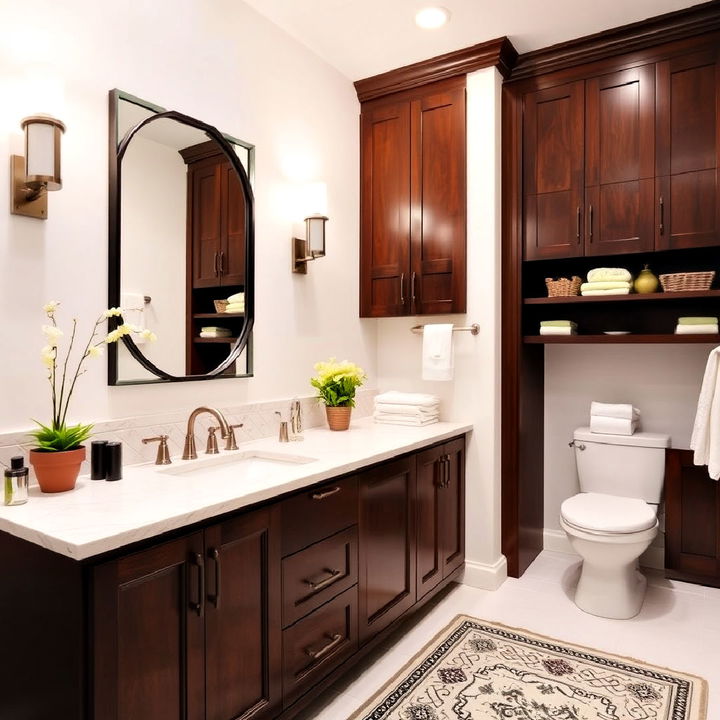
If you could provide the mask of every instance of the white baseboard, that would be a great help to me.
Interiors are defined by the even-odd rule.
[[[459,582],[472,587],[488,590],[497,590],[504,582],[507,578],[507,565],[505,556],[501,555],[495,563],[489,564],[466,560],[465,565],[464,572]]]
[[[576,555],[575,551],[572,548],[565,532],[552,529],[545,528],[543,532],[543,546],[545,550],[569,554]],[[641,566],[653,569],[663,570],[665,568],[664,559],[664,547],[653,545],[641,556],[640,561]]]

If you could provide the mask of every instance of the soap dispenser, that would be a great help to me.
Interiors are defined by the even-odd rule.
[[[10,468],[6,468],[4,474],[4,504],[7,506],[25,504],[28,500],[28,481],[29,473],[28,468],[24,466],[24,460],[22,456],[16,456],[11,458],[11,464]]]

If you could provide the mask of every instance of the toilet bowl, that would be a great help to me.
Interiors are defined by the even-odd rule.
[[[639,570],[639,557],[650,546],[658,531],[657,512],[661,498],[664,476],[664,455],[670,439],[665,435],[641,433],[631,436],[620,436],[593,434],[585,427],[575,431],[573,443],[576,455],[581,493],[565,500],[561,507],[560,523],[573,549],[583,560],[580,577],[575,592],[575,603],[582,610],[594,615],[616,619],[627,619],[637,615],[642,606],[647,582]]]

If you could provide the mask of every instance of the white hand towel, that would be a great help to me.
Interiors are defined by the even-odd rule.
[[[427,407],[398,404],[380,403],[375,402],[375,412],[391,415],[397,414],[404,415],[411,415],[421,417],[433,416],[438,414],[439,410],[438,406]]]
[[[540,329],[540,335],[572,335],[576,334],[575,328],[569,327],[547,326],[542,326]]]
[[[716,480],[720,478],[720,379],[718,375],[720,371],[720,346],[711,351],[707,362],[699,398],[694,426],[690,443],[690,447],[694,452],[694,465],[708,465],[709,476]]]
[[[632,435],[636,430],[638,425],[637,421],[618,418],[599,416],[591,416],[590,423],[590,431],[594,433],[603,434],[626,435]]]
[[[675,332],[677,334],[718,334],[720,328],[718,324],[704,324],[702,325],[677,325]]]
[[[374,423],[385,424],[419,427],[439,422],[439,418],[433,418],[425,420],[418,418],[409,418],[398,416],[380,416],[374,415]]]
[[[617,288],[619,289],[595,290],[587,290],[581,291],[581,296],[594,296],[617,295],[625,295],[630,293],[630,288]]]
[[[453,355],[453,324],[426,324],[423,331],[422,370],[422,380],[449,381],[453,379],[454,360]]]
[[[631,285],[629,282],[621,281],[595,281],[593,282],[589,282],[582,284],[580,288],[581,292],[585,291],[617,289],[631,289]]]
[[[591,416],[601,416],[613,418],[618,418],[628,420],[638,420],[641,412],[630,404],[611,404],[592,401],[591,404]]]
[[[431,394],[419,393],[405,393],[397,391],[388,391],[374,397],[376,403],[384,403],[413,405],[421,407],[430,407],[439,405],[439,397]]]
[[[603,267],[590,270],[587,275],[587,282],[619,281],[632,282],[632,275],[627,269],[621,268],[608,268]]]

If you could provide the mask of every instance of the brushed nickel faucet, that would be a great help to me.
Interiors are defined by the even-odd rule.
[[[218,423],[222,438],[226,439],[230,431],[226,420],[222,413],[217,409],[201,406],[192,411],[189,417],[182,458],[184,460],[197,459],[197,456],[194,433],[194,427],[196,419],[201,413],[208,413],[214,416]]]

